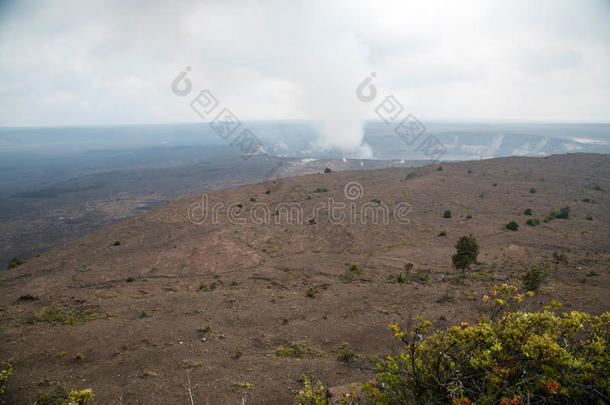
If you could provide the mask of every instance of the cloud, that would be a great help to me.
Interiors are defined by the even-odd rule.
[[[547,120],[610,121],[610,6],[604,1],[483,2],[399,1],[378,2],[368,1],[265,1],[255,2],[221,1],[95,2],[49,1],[2,4],[0,14],[0,125],[39,125],[148,123],[198,121],[186,101],[170,92],[170,82],[186,66],[193,67],[189,77],[196,89],[208,88],[242,120],[304,118],[316,120],[326,135],[322,143],[365,155],[360,146],[362,120],[375,117],[374,106],[364,104],[355,98],[355,87],[373,71],[380,94],[394,94],[407,109],[423,121],[434,118],[543,119]]]

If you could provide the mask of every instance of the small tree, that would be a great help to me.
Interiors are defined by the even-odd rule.
[[[460,269],[463,271],[468,268],[469,268],[472,263],[476,263],[479,252],[479,245],[475,237],[472,234],[467,236],[463,236],[460,238],[455,246],[456,250],[456,254],[452,258],[453,264],[456,269]]]

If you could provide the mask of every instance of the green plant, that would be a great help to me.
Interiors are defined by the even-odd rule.
[[[361,274],[361,268],[359,264],[355,263],[347,263],[348,267],[344,272],[343,274],[338,277],[342,280],[342,281],[346,283],[350,283],[357,280],[359,275]]]
[[[466,217],[467,221],[469,219],[472,219],[472,215],[470,214],[469,213]]]
[[[321,193],[329,191],[326,189],[328,188],[317,188],[312,192],[317,193]]]
[[[252,197],[248,200],[251,202],[256,202],[256,199],[253,197]]]
[[[537,218],[529,218],[526,222],[527,225],[532,227],[536,226],[540,224],[540,220]]]
[[[460,269],[463,271],[468,268],[470,268],[470,264],[476,263],[479,252],[479,245],[476,239],[472,234],[467,236],[463,236],[460,238],[455,246],[456,250],[456,254],[452,256],[452,261],[455,268]]]
[[[354,403],[382,405],[419,403],[434,404],[444,403],[461,404],[507,404],[543,403],[550,404],[569,403],[584,404],[605,402],[610,382],[610,355],[607,350],[610,322],[610,312],[597,316],[575,311],[558,315],[548,309],[538,312],[505,312],[496,321],[483,317],[474,326],[465,321],[461,325],[430,332],[431,322],[420,321],[404,331],[395,323],[390,324],[394,337],[402,342],[404,349],[399,356],[391,356],[378,366],[378,373],[374,381],[361,385],[362,395],[352,398]],[[490,305],[502,307],[504,300],[497,298]],[[519,294],[512,294],[518,301]]]
[[[8,263],[7,268],[8,269],[12,269],[17,267],[25,263],[26,261],[19,258],[20,257],[15,257]]]
[[[535,194],[537,192],[536,188],[532,187],[531,187],[529,191],[531,194]]]
[[[445,237],[447,236],[447,232],[445,230],[441,231],[438,235],[440,237]]]
[[[58,386],[53,391],[45,393],[46,392],[39,392],[36,397],[33,405],[83,405],[93,401],[94,394],[92,389],[86,389],[78,391],[68,390],[62,386]]]
[[[505,228],[511,231],[517,231],[519,227],[518,223],[514,220],[505,225]]]
[[[265,194],[270,194],[271,192],[271,190],[267,190],[266,189]]]
[[[100,318],[107,318],[107,315],[99,314],[96,313],[92,310],[76,310],[68,308],[51,305],[51,306],[45,308],[39,312],[29,317],[27,323],[32,324],[44,322],[45,323],[60,325],[77,325],[91,321]]]
[[[306,290],[306,297],[313,298],[320,293],[320,289],[317,287],[308,287]]]
[[[120,246],[121,244],[121,242],[117,240],[117,242],[116,240],[113,244],[113,246]]]
[[[306,222],[311,225],[316,224],[316,220],[315,218],[311,218]]]
[[[350,363],[357,358],[361,356],[360,355],[350,347],[349,343],[345,342],[338,347],[338,354],[337,359],[342,362],[347,364]]]
[[[304,374],[301,379],[305,388],[299,390],[296,396],[296,405],[329,405],[331,397],[329,391],[324,387],[320,381],[313,382],[313,377],[308,377]]]
[[[566,253],[567,252],[555,252],[557,251],[553,252],[553,259],[555,263],[568,264],[568,257]]]
[[[592,221],[593,219],[592,215],[588,214],[590,215],[588,215],[584,218],[589,221]]]
[[[10,362],[1,361],[0,364],[0,403],[5,403],[1,401],[5,392],[8,379],[12,376],[13,372],[13,368]]]
[[[130,276],[130,278],[129,276],[126,280],[127,283],[131,283],[131,282],[135,281],[135,278]]]
[[[538,291],[540,287],[545,280],[548,274],[548,270],[545,267],[537,265],[532,265],[524,274],[522,277],[524,288],[528,291]]]
[[[582,202],[589,203],[592,201],[588,198],[584,198],[583,197]]]
[[[327,173],[331,173],[332,171],[331,169],[327,167],[327,169],[326,167],[324,171],[325,175]]]
[[[547,222],[551,220],[559,218],[560,219],[569,219],[570,209],[570,207],[564,207],[559,210],[559,212],[553,211],[544,219],[546,223]]]
[[[442,165],[438,167],[437,170],[438,171],[443,171],[443,169]]]
[[[468,169],[467,173],[470,174],[472,173],[472,169]]]
[[[524,215],[531,216],[533,213],[531,208],[527,208],[524,212]]]
[[[451,218],[452,216],[451,212],[450,210],[446,210],[443,215],[443,218]]]
[[[201,282],[199,287],[199,291],[207,292],[211,291],[211,288],[206,284],[202,282]]]
[[[323,357],[327,355],[325,351],[306,346],[304,344],[296,342],[297,343],[292,343],[286,346],[281,346],[275,349],[275,356],[282,358],[291,357],[297,358],[310,357]]]

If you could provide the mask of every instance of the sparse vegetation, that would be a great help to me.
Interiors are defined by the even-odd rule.
[[[313,382],[313,376],[312,378],[303,375],[301,379],[304,386],[303,389],[298,391],[296,398],[296,405],[329,405],[331,397],[329,391],[324,387],[320,381]]]
[[[592,221],[593,219],[592,215],[588,214],[590,215],[588,215],[584,218],[589,221]]]
[[[443,171],[443,169],[442,165],[438,167],[437,170],[438,171]]]
[[[312,357],[324,357],[328,354],[324,351],[311,347],[299,342],[295,342],[290,344],[286,346],[281,346],[275,349],[275,356],[282,358],[291,357],[295,358]]]
[[[337,359],[342,362],[348,364],[350,363],[357,358],[361,356],[360,355],[350,347],[349,343],[345,342],[338,347],[338,354]]]
[[[451,212],[450,210],[446,210],[443,215],[443,218],[451,218],[452,216]]]
[[[345,283],[350,283],[357,280],[359,275],[361,274],[361,268],[359,264],[355,263],[347,263],[348,267],[344,272],[339,278]]]
[[[311,218],[306,222],[311,225],[316,224],[316,220],[315,218]]]
[[[553,259],[555,263],[560,264],[568,264],[568,257],[565,251],[559,252],[555,251],[554,253],[553,251]]]
[[[120,246],[121,244],[121,242],[117,240],[117,242],[116,240],[113,244],[113,246]]]
[[[312,192],[317,193],[323,193],[328,191],[327,188],[320,187],[318,188],[317,188]]]
[[[306,297],[313,298],[320,293],[320,288],[311,286],[306,289]]]
[[[537,265],[532,265],[525,273],[522,278],[523,283],[524,287],[527,291],[532,291],[537,292],[546,279],[548,271],[545,267]]]
[[[202,282],[201,282],[199,286],[199,291],[206,292],[212,291],[211,290],[211,289],[206,283]]]
[[[517,231],[519,227],[519,224],[515,221],[514,220],[505,225],[505,227],[506,229],[512,231]]]
[[[325,168],[324,172],[325,174],[333,172],[332,171],[331,169],[327,167],[328,168]]]
[[[67,390],[64,386],[57,386],[53,391],[45,393],[40,391],[35,398],[34,405],[83,405],[93,401],[94,394],[92,389],[86,389],[78,391]]]
[[[531,208],[527,208],[524,212],[524,215],[530,216],[533,215],[532,209]]]
[[[130,283],[136,280],[135,279],[134,277],[128,277],[126,280],[127,283]]]
[[[452,258],[453,264],[455,268],[463,271],[468,268],[474,263],[476,263],[479,252],[479,245],[476,239],[472,234],[467,236],[463,236],[460,238],[455,246],[456,250],[456,254]]]
[[[269,195],[267,194],[271,194],[271,190],[267,190],[266,189],[265,194]]]
[[[18,257],[15,257],[8,263],[7,268],[8,269],[12,269],[17,267],[20,266],[26,262],[26,261]]]
[[[568,206],[569,207],[564,207],[559,210],[559,212],[553,211],[546,217],[544,218],[544,222],[548,222],[555,219],[569,219],[570,215],[570,207]]]
[[[445,237],[447,236],[447,232],[444,230],[443,230],[437,235],[440,237]]]
[[[528,218],[526,222],[527,225],[530,226],[534,227],[540,224],[540,220],[537,218]]]
[[[534,194],[537,192],[536,188],[532,187],[531,187],[529,191],[529,193]]]
[[[597,183],[591,183],[588,185],[588,189],[589,188],[596,191],[602,191],[600,192],[606,191]]]
[[[39,313],[35,314],[28,318],[27,323],[29,324],[42,323],[48,323],[58,325],[69,325],[73,326],[81,324],[100,318],[107,318],[106,315],[99,314],[92,310],[85,310],[81,311],[63,307],[58,307],[53,305],[43,309]]]
[[[468,214],[466,217],[467,221],[468,220],[473,218],[471,214]]]
[[[8,379],[12,376],[13,372],[12,364],[8,362],[2,361],[0,364],[0,403],[4,404],[3,399]]]

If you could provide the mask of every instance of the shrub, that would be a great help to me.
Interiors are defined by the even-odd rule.
[[[529,191],[531,194],[535,194],[537,192],[536,188],[532,187],[531,187]]]
[[[30,324],[41,323],[43,322],[58,325],[77,325],[91,321],[101,317],[102,318],[107,318],[107,315],[101,315],[96,313],[92,310],[79,311],[68,308],[63,308],[52,305],[45,308],[38,313],[31,316],[26,322]]]
[[[456,250],[456,254],[452,258],[453,263],[454,267],[463,271],[467,268],[469,268],[471,264],[476,263],[479,251],[479,245],[476,239],[472,234],[468,236],[463,236],[460,238],[455,246]]]
[[[527,225],[530,226],[536,226],[540,224],[540,220],[537,218],[529,218],[526,222]]]
[[[588,198],[584,198],[583,197],[582,202],[589,203],[592,201]]]
[[[12,269],[17,267],[25,263],[25,260],[18,258],[20,257],[15,257],[8,263],[7,268],[8,269]]]
[[[298,391],[296,398],[297,405],[325,405],[330,404],[330,400],[331,396],[328,390],[324,387],[320,381],[313,382],[313,376],[311,379],[303,374],[302,381],[304,385],[303,389]]]
[[[440,237],[445,237],[447,236],[447,232],[445,230],[441,231],[438,235]]]
[[[584,218],[589,221],[592,221],[593,219],[592,215],[588,214],[590,215],[588,215]]]
[[[540,286],[543,284],[546,279],[548,273],[547,269],[541,266],[536,265],[532,265],[526,272],[522,277],[523,284],[526,290],[535,292],[539,290]]]
[[[201,282],[199,287],[199,291],[207,292],[211,291],[211,288],[205,283]]]
[[[306,291],[306,296],[310,298],[313,298],[320,293],[320,289],[316,287],[308,287]]]
[[[116,240],[113,244],[113,246],[120,246],[121,244],[121,242],[117,240],[117,242]]]
[[[343,343],[339,346],[339,350],[337,359],[342,362],[347,364],[352,362],[352,361],[357,358],[361,356],[360,355],[350,347],[349,343]]]
[[[344,272],[339,278],[344,282],[346,283],[350,283],[358,279],[358,277],[361,273],[361,268],[359,264],[355,263],[348,263],[348,267]]]
[[[11,363],[2,361],[0,364],[0,404],[1,403],[3,396],[5,392],[7,382],[10,376],[12,376],[13,370]]]
[[[524,215],[530,216],[534,213],[532,213],[532,209],[530,208],[528,208],[524,211]]]
[[[610,356],[605,348],[608,342],[608,328],[610,324],[610,312],[597,316],[575,311],[559,316],[550,311],[527,313],[518,312],[506,313],[499,320],[490,320],[484,317],[472,327],[467,323],[430,333],[431,322],[419,322],[408,330],[401,330],[396,323],[389,325],[396,338],[404,343],[404,351],[397,357],[388,357],[387,361],[379,365],[376,379],[362,386],[362,397],[352,398],[354,403],[383,405],[400,403],[507,404],[538,403],[603,403],[606,397],[610,375]]]
[[[470,214],[469,213],[466,217],[467,221],[469,219],[472,219],[472,215]]]
[[[256,198],[252,197],[248,200],[251,202],[256,202]]]
[[[452,216],[451,212],[450,210],[446,210],[443,215],[443,218],[451,218]]]
[[[331,173],[332,171],[331,169],[327,167],[326,169],[325,167],[324,173]]]
[[[315,218],[311,218],[306,222],[311,225],[316,224],[316,220]]]
[[[320,193],[329,191],[326,189],[328,188],[318,188],[313,191],[315,193]]]
[[[553,259],[555,262],[556,263],[568,264],[568,257],[566,253],[564,252],[555,252],[557,251],[553,252]]]
[[[443,171],[443,169],[442,165],[438,167],[437,170],[438,171]]]
[[[505,228],[511,231],[517,231],[519,227],[518,223],[514,220],[505,225]]]
[[[570,207],[563,207],[565,208],[561,208],[558,214],[556,214],[556,218],[563,219],[569,219]]]
[[[266,189],[265,194],[271,194],[271,190],[267,190]]]
[[[94,396],[92,389],[86,389],[79,391],[69,391],[64,387],[58,386],[51,392],[45,393],[39,392],[35,400],[35,405],[83,405],[93,400]]]

